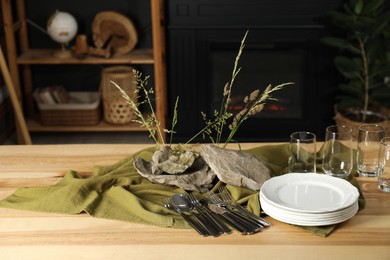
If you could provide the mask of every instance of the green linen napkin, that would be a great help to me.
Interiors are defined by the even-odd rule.
[[[36,211],[70,214],[79,214],[85,212],[95,217],[140,223],[166,227],[189,228],[188,224],[177,214],[163,207],[162,201],[165,197],[185,191],[180,188],[153,183],[139,175],[133,166],[133,157],[139,156],[146,160],[150,160],[155,148],[149,148],[131,155],[110,166],[94,167],[91,177],[84,177],[75,171],[69,170],[57,184],[51,186],[41,187],[20,188],[13,194],[0,202],[0,206],[11,208]],[[287,168],[288,144],[281,145],[270,145],[254,148],[246,151],[263,159],[270,170],[272,177],[285,173]],[[226,185],[232,196],[240,203],[244,205],[255,214],[260,214],[259,193],[245,188]],[[300,227],[310,232],[323,236],[327,236],[335,229],[337,225],[322,227]],[[225,185],[218,180],[211,190],[216,192],[221,185]],[[364,208],[364,197],[360,191],[359,207]],[[352,176],[349,181],[359,188],[356,179]]]

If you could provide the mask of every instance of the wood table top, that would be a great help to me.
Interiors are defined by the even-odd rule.
[[[86,214],[74,215],[55,214],[0,208],[0,259],[41,259],[49,257],[57,259],[147,259],[261,259],[312,259],[390,259],[390,194],[378,190],[376,178],[357,177],[366,200],[366,206],[351,219],[343,223],[329,236],[325,238],[306,232],[298,228],[267,217],[266,218],[273,226],[257,234],[244,236],[235,231],[231,234],[218,237],[201,237],[193,229],[184,229],[164,228],[112,220],[93,218]],[[0,146],[0,200],[12,194],[17,188],[52,185],[59,181],[67,170],[72,169],[82,173],[89,173],[94,165],[110,165],[131,154],[151,145],[133,144],[82,144],[80,145],[30,145]],[[270,143],[241,144],[244,149],[258,146]]]

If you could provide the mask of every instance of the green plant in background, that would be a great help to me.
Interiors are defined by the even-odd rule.
[[[390,28],[389,22],[390,18],[389,1],[381,0],[349,0],[342,5],[342,10],[329,13],[332,23],[337,27],[341,29],[341,35],[338,37],[328,37],[321,39],[324,43],[337,48],[340,50],[339,55],[334,59],[334,63],[337,69],[344,77],[346,81],[339,85],[340,90],[340,94],[337,98],[337,109],[340,111],[347,111],[353,109],[367,111],[374,102],[378,102],[386,106],[390,106],[390,87],[386,84],[385,79],[390,76],[390,54],[389,50]],[[363,112],[363,117],[367,114]],[[365,117],[361,119],[365,122]]]
[[[208,137],[213,144],[221,144],[222,132],[227,124],[230,132],[228,136],[223,144],[223,148],[232,141],[235,134],[243,122],[250,117],[262,111],[267,100],[277,100],[270,95],[274,92],[280,90],[284,87],[293,83],[291,82],[280,84],[276,86],[268,85],[262,93],[258,90],[253,91],[249,96],[245,97],[244,101],[245,105],[244,109],[235,115],[228,111],[233,84],[241,69],[238,64],[245,45],[245,41],[248,33],[247,31],[243,38],[237,55],[235,61],[230,82],[225,85],[223,93],[223,100],[220,111],[214,111],[212,118],[208,118],[204,112],[201,112],[203,118],[206,126],[196,133],[193,137],[188,140],[186,144],[190,143],[197,137],[201,135],[205,138]],[[141,93],[144,97],[143,101],[132,100],[130,96],[119,86],[115,82],[111,81],[118,89],[131,107],[138,119],[134,121],[139,123],[143,127],[147,128],[149,132],[149,136],[155,141],[158,149],[160,145],[165,145],[165,143],[159,143],[158,138],[164,141],[162,130],[170,135],[169,144],[172,144],[173,135],[175,134],[174,128],[178,121],[178,104],[179,98],[176,99],[171,129],[160,129],[160,123],[154,111],[150,95],[154,93],[152,88],[148,89],[147,84],[148,76],[144,77],[138,70],[133,70],[136,86],[136,94]],[[147,117],[143,115],[139,107],[143,104],[147,104],[151,112]],[[227,123],[230,118],[233,118],[230,124]],[[179,145],[178,149],[183,149]]]

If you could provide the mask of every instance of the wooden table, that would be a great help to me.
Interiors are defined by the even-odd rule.
[[[354,217],[343,224],[327,238],[317,236],[267,217],[273,225],[263,232],[253,235],[243,236],[237,232],[215,238],[201,237],[193,230],[165,228],[94,218],[85,214],[73,215],[50,214],[0,208],[0,259],[87,259],[91,258],[100,259],[311,259],[390,259],[390,193],[385,193],[378,190],[375,178],[358,178],[366,199],[366,207]],[[22,146],[0,146],[0,200],[13,193],[18,187],[51,185],[60,180],[66,170],[71,169],[87,173],[96,165],[109,165],[142,148],[146,145],[116,145],[44,145]],[[243,144],[244,149],[262,144]]]

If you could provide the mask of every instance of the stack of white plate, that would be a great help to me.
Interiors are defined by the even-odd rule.
[[[319,226],[335,224],[345,221],[353,217],[358,212],[358,201],[359,193],[356,187],[345,180],[323,174],[309,173],[290,173],[280,176],[271,178],[264,183],[260,191],[260,201],[263,211],[268,215],[280,221],[292,224],[304,226]]]

